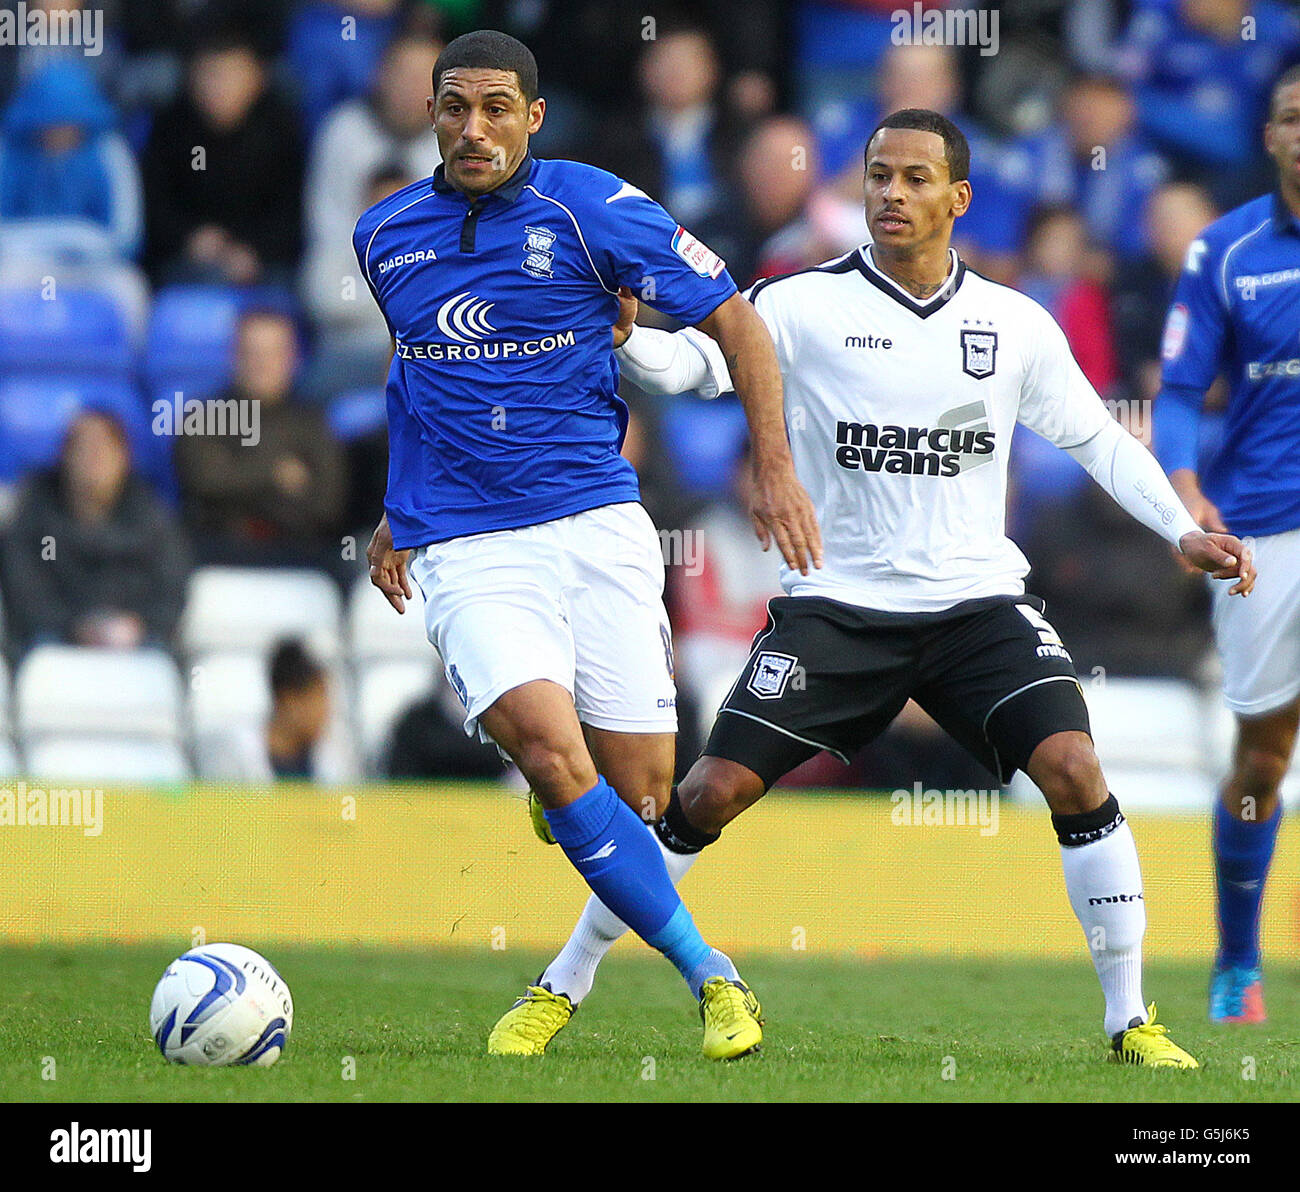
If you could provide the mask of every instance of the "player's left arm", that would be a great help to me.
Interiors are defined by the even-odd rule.
[[[1156,458],[1112,417],[1070,352],[1065,336],[1052,318],[1043,311],[1044,328],[1033,340],[1034,346],[1022,390],[1018,421],[1068,452],[1113,499],[1133,517],[1171,543],[1190,564],[1220,580],[1236,579],[1230,594],[1249,595],[1256,576],[1251,550],[1232,534],[1204,532],[1186,509]]]

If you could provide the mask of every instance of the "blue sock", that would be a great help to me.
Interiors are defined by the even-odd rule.
[[[651,829],[624,803],[602,777],[594,787],[566,807],[545,811],[545,817],[557,842],[595,894],[641,938],[665,955],[675,965],[695,993],[709,975],[728,975],[729,961],[706,944],[676,892]]]
[[[1220,800],[1216,800],[1213,822],[1213,845],[1216,867],[1217,902],[1220,942],[1217,960],[1219,966],[1255,967],[1260,964],[1259,919],[1265,880],[1272,860],[1281,814],[1280,802],[1270,820],[1261,822],[1241,821],[1226,810]]]

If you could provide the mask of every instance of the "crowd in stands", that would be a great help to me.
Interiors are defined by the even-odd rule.
[[[354,258],[350,232],[363,209],[435,168],[440,155],[424,106],[437,53],[448,38],[477,26],[507,29],[535,49],[548,110],[534,153],[578,158],[614,171],[651,194],[726,260],[738,284],[815,264],[863,242],[861,147],[877,119],[898,107],[932,107],[952,116],[971,141],[974,202],[955,235],[970,266],[1032,294],[1059,320],[1084,371],[1132,432],[1148,440],[1165,308],[1188,246],[1209,220],[1271,186],[1259,139],[1272,79],[1300,58],[1300,16],[1281,0],[1025,0],[1000,4],[999,48],[895,43],[895,0],[697,0],[690,4],[557,0],[96,0],[105,20],[101,47],[27,45],[0,49],[0,485],[6,527],[0,561],[9,665],[42,643],[173,649],[194,568],[215,566],[312,568],[351,591],[385,488],[384,382],[390,341]],[[651,399],[624,386],[633,415],[625,450],[642,475],[644,501],[669,542],[696,544],[669,559],[669,600],[677,631],[688,757],[775,592],[774,561],[758,549],[745,516],[744,420],[736,400]],[[1081,671],[1196,677],[1207,655],[1205,587],[1104,499],[1069,458],[1018,431],[1009,523]],[[428,692],[395,734],[394,773],[494,772],[495,754],[458,758],[454,702]],[[311,658],[279,651],[275,695],[317,711]],[[306,745],[283,727],[306,714],[279,719],[277,773],[303,771]],[[28,10],[90,10],[81,0],[28,0]],[[238,409],[257,409],[257,426],[239,424]]]

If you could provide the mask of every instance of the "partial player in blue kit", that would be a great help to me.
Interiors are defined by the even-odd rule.
[[[640,503],[637,475],[620,454],[629,411],[618,395],[611,331],[621,286],[714,338],[736,366],[755,454],[760,537],[774,539],[793,568],[817,564],[821,547],[810,501],[795,476],[783,420],[780,376],[770,336],[717,257],[646,195],[613,175],[580,163],[533,159],[527,142],[545,117],[533,55],[504,33],[479,31],[451,41],[435,65],[429,111],[444,161],[432,176],[404,188],[361,215],[353,237],[358,261],[392,334],[395,349],[387,384],[390,459],[385,514],[367,551],[372,580],[400,613],[411,594],[407,570],[424,592],[427,631],[466,710],[465,729],[495,743],[517,763],[543,807],[551,831],[590,888],[675,964],[702,1005],[705,1055],[723,1060],[752,1050],[761,1038],[759,1005],[727,957],[705,944],[674,888],[658,839],[648,826],[667,807],[673,771],[676,723],[671,636],[662,598],[664,578],[658,535]],[[573,1004],[538,981],[492,1031],[489,1052],[539,1055],[546,1047],[526,1027],[538,1010],[568,1020]]]
[[[1225,699],[1238,721],[1232,770],[1214,810],[1213,843],[1216,868],[1219,947],[1211,982],[1209,1016],[1219,1022],[1264,1022],[1259,933],[1260,908],[1281,817],[1279,788],[1289,766],[1300,721],[1300,66],[1286,71],[1274,86],[1264,143],[1278,170],[1278,189],[1236,209],[1209,226],[1191,246],[1164,330],[1163,383],[1153,414],[1157,453],[1182,501],[1205,529],[1252,539],[1259,579],[1250,602],[1232,600],[1217,586],[1213,594],[1213,625],[1223,667]],[[1222,372],[1230,389],[1221,449],[1198,471],[1198,436],[1205,393]]]

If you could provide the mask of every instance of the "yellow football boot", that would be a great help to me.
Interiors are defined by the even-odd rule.
[[[553,1038],[569,1021],[576,1008],[567,996],[553,993],[542,985],[528,986],[525,993],[496,1023],[489,1036],[487,1050],[491,1055],[542,1055]]]
[[[549,845],[557,844],[546,819],[542,805],[534,792],[530,789],[528,793],[528,808],[533,831],[542,842]]]
[[[1144,1024],[1133,1026],[1114,1036],[1108,1058],[1117,1062],[1163,1068],[1197,1069],[1200,1065],[1193,1057],[1168,1038],[1168,1027],[1156,1022],[1156,1006],[1153,1002],[1148,1008],[1148,1020]]]
[[[704,1028],[703,1051],[706,1057],[715,1060],[731,1060],[756,1051],[762,1039],[762,1010],[757,998],[743,982],[718,976],[705,981],[700,992],[700,1013]]]

